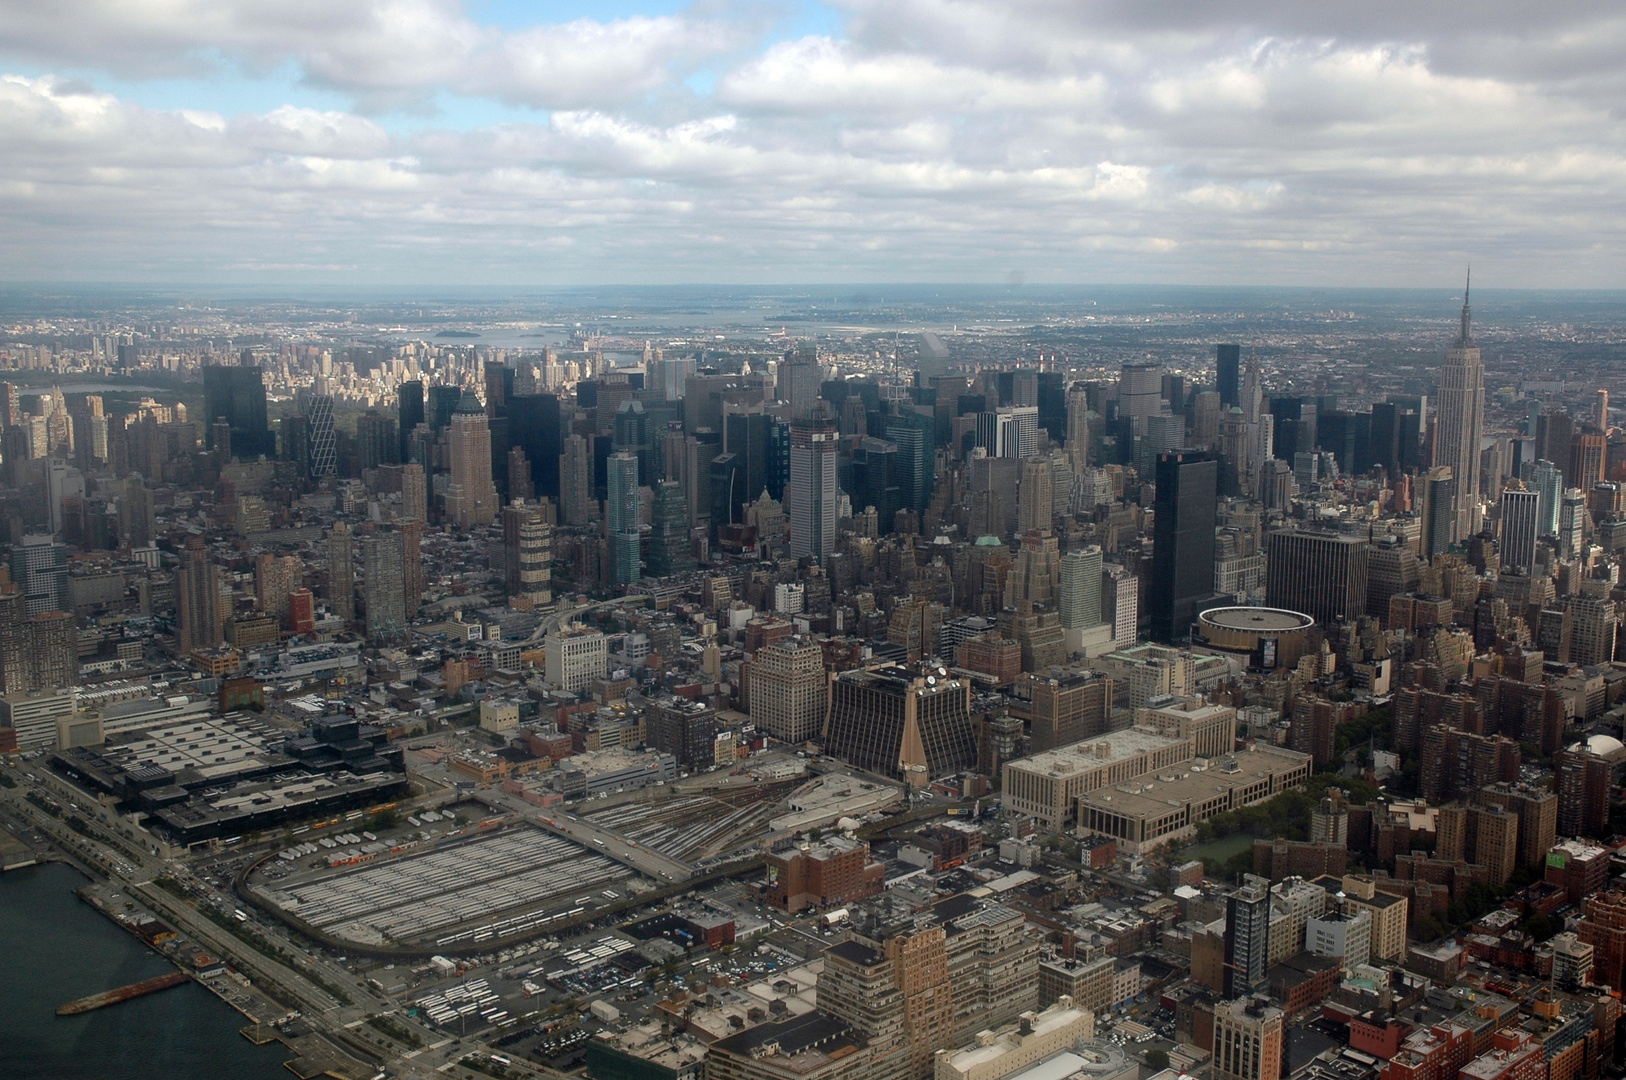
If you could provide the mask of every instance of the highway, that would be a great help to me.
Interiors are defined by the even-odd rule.
[[[559,608],[544,617],[532,633],[522,644],[528,646],[534,645],[543,641],[548,633],[569,622],[574,621],[582,614],[595,609],[620,605],[631,602],[644,602],[649,598],[642,596],[627,596],[599,602],[589,602],[585,604]]]
[[[274,987],[281,996],[296,1001],[301,1015],[336,1057],[354,1062],[356,1075],[368,1075],[381,1058],[393,1075],[429,1080],[466,1051],[404,1053],[363,1026],[367,1016],[394,1013],[394,1004],[367,984],[364,979],[322,953],[309,950],[277,928],[257,921],[244,924],[244,933],[252,932],[305,971],[271,956],[204,913],[205,906],[229,917],[236,908],[235,898],[212,887],[180,864],[151,855],[152,838],[118,820],[83,793],[44,772],[41,764],[7,771],[18,787],[0,789],[0,800],[15,819],[29,822],[59,850],[84,867],[92,870],[205,950],[225,959],[259,988]],[[27,799],[30,792],[61,804],[65,814],[75,814],[86,822],[86,837]],[[412,1030],[427,1045],[443,1042],[441,1035],[400,1014],[391,1018]],[[185,900],[155,883],[161,873],[181,883],[188,894]],[[287,1011],[267,1002],[261,1022]],[[350,1000],[346,1004],[315,980],[337,989]],[[140,839],[131,840],[116,834],[126,831]]]

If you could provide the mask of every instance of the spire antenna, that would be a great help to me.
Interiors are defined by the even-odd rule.
[[[1471,341],[1471,311],[1469,303],[1471,284],[1471,266],[1469,266],[1465,283],[1464,300],[1461,316],[1459,343],[1466,346]]]

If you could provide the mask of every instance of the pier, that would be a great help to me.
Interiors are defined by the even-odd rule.
[[[184,972],[177,971],[103,993],[89,996],[72,1001],[58,1008],[57,1015],[62,1016],[76,1015],[170,988],[190,980],[191,976]]]

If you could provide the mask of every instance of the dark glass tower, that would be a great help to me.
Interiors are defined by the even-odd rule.
[[[886,439],[898,447],[897,471],[893,474],[899,486],[901,505],[922,514],[930,502],[935,484],[935,423],[933,417],[910,410],[886,418]]]
[[[1216,381],[1222,407],[1227,408],[1234,405],[1240,405],[1240,346],[1235,344],[1219,344],[1216,348]]]
[[[454,386],[438,386],[430,386],[428,393],[429,419],[432,430],[439,432],[447,426],[462,397],[461,389]]]
[[[424,383],[415,380],[402,382],[398,388],[399,461],[410,462],[410,442],[412,431],[420,424],[425,422]]]
[[[208,449],[214,449],[214,422],[223,418],[229,426],[232,452],[236,458],[251,460],[262,455],[272,458],[276,456],[275,438],[268,425],[266,396],[260,370],[256,367],[206,366],[203,370],[205,413],[203,427]]]
[[[546,496],[558,503],[561,493],[559,462],[563,445],[559,402],[557,396],[550,394],[512,396],[508,403],[508,434],[510,445],[522,447],[531,466],[532,481],[537,497]]]
[[[1217,506],[1218,461],[1203,453],[1173,452],[1160,455],[1156,465],[1156,491],[1152,578],[1148,598],[1151,637],[1166,643],[1186,638],[1200,603],[1213,595],[1216,510]]]
[[[1040,372],[1037,377],[1038,393],[1039,425],[1048,432],[1052,443],[1059,445],[1065,440],[1067,420],[1065,378],[1061,372]]]

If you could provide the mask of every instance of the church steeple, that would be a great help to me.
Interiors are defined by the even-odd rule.
[[[1469,293],[1471,286],[1471,266],[1465,283],[1464,300],[1461,315],[1459,345],[1467,346],[1471,341],[1471,311],[1469,301]]]

